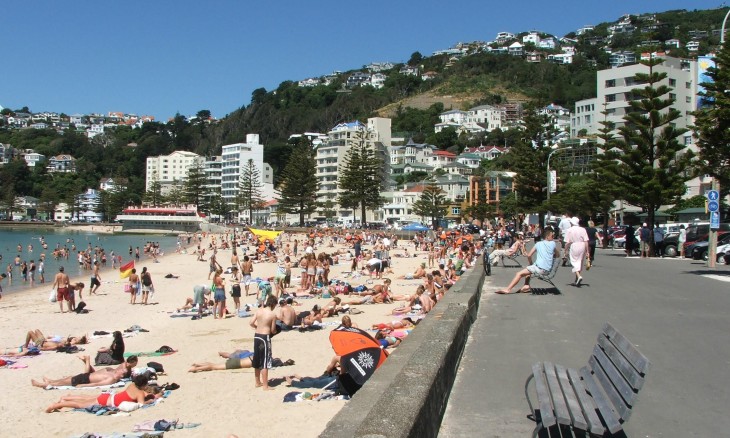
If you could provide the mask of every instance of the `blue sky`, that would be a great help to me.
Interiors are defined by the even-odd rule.
[[[480,0],[463,0],[459,2],[374,0],[356,3],[329,0],[301,1],[169,0],[109,2],[101,1],[4,1],[0,15],[0,105],[13,109],[27,106],[33,111],[55,111],[69,114],[116,111],[153,115],[163,122],[176,113],[191,115],[204,108],[220,118],[248,103],[255,88],[275,89],[284,80],[296,80],[382,61],[405,62],[415,50],[427,55],[461,41],[492,40],[498,31],[518,32],[535,29],[561,36],[584,25],[614,20],[626,13],[654,12],[672,9],[709,9],[721,6],[721,0],[587,0],[496,2]],[[718,28],[724,17],[718,12]]]

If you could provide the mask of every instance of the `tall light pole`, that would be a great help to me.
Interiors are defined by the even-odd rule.
[[[725,16],[721,27],[720,44],[720,45],[724,45],[725,35],[725,28],[727,20],[730,15],[730,11],[728,11]]]
[[[572,146],[569,146],[561,148],[557,148],[551,152],[548,156],[547,163],[547,198],[548,202],[550,200],[551,188],[551,177],[550,164],[550,160],[553,154],[557,153],[557,152],[569,149],[572,149]]]

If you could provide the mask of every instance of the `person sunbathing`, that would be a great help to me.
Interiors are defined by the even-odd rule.
[[[389,323],[380,323],[372,325],[372,329],[381,330],[389,330],[410,329],[414,328],[417,323],[418,322],[408,317],[401,320],[395,320]]]
[[[318,305],[314,305],[311,312],[303,312],[299,315],[298,319],[300,320],[300,330],[307,328],[315,324],[314,322],[322,323],[323,314],[323,310]]]
[[[188,371],[193,373],[217,370],[247,369],[252,367],[253,353],[246,350],[237,350],[231,353],[223,352],[219,352],[220,356],[226,359],[225,363],[220,363],[216,364],[211,362],[193,363]],[[291,358],[283,362],[278,358],[272,358],[272,366],[285,366],[294,365],[295,363]]]
[[[31,380],[32,385],[37,387],[44,388],[51,386],[61,386],[90,387],[110,385],[118,382],[123,378],[129,377],[131,370],[138,364],[138,358],[135,356],[128,357],[125,362],[115,368],[109,367],[100,370],[96,370],[91,364],[90,355],[78,356],[84,364],[84,372],[74,376],[68,376],[58,379],[48,379],[45,375],[41,381]]]
[[[153,403],[159,395],[149,395],[145,390],[148,385],[148,378],[144,375],[139,375],[134,378],[133,382],[126,387],[124,391],[117,393],[103,393],[97,396],[93,395],[74,395],[70,394],[61,397],[59,401],[49,406],[45,412],[50,413],[58,411],[63,408],[69,408],[84,409],[96,405],[111,407],[118,407],[124,402],[129,402],[136,403],[140,405]]]
[[[340,306],[341,301],[341,297],[334,297],[327,305],[323,307],[323,317],[332,317],[337,315],[342,309]]]
[[[426,275],[425,266],[426,268],[426,263],[421,263],[421,265],[412,273],[408,273],[398,278],[407,280],[416,279],[420,279],[425,277]]]
[[[397,347],[401,343],[401,339],[390,335],[382,330],[379,330],[374,337],[380,344],[383,349],[391,347]]]
[[[429,295],[425,293],[425,289],[424,285],[419,285],[415,294],[411,296],[405,295],[408,299],[402,301],[409,301],[406,305],[393,309],[392,314],[399,314],[412,312],[421,313],[428,313],[433,308],[434,304]],[[393,300],[397,300],[404,297],[397,296]]]
[[[39,329],[27,331],[26,340],[22,347],[29,348],[31,343],[41,351],[53,351],[60,347],[65,346],[85,344],[89,343],[86,335],[78,337],[69,337],[65,339],[60,336],[46,337]]]

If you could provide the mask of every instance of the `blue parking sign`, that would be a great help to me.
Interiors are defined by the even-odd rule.
[[[719,192],[716,190],[711,190],[707,192],[706,196],[709,201],[718,201],[719,199]]]
[[[719,229],[720,227],[720,214],[718,211],[714,211],[710,213],[710,229],[715,230]]]

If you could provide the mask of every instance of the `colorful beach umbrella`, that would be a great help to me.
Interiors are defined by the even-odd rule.
[[[346,373],[357,385],[362,386],[372,375],[376,369],[380,367],[387,357],[387,352],[380,348],[380,344],[370,334],[360,329],[341,325],[330,333],[330,342],[335,352],[340,358],[340,365]]]

